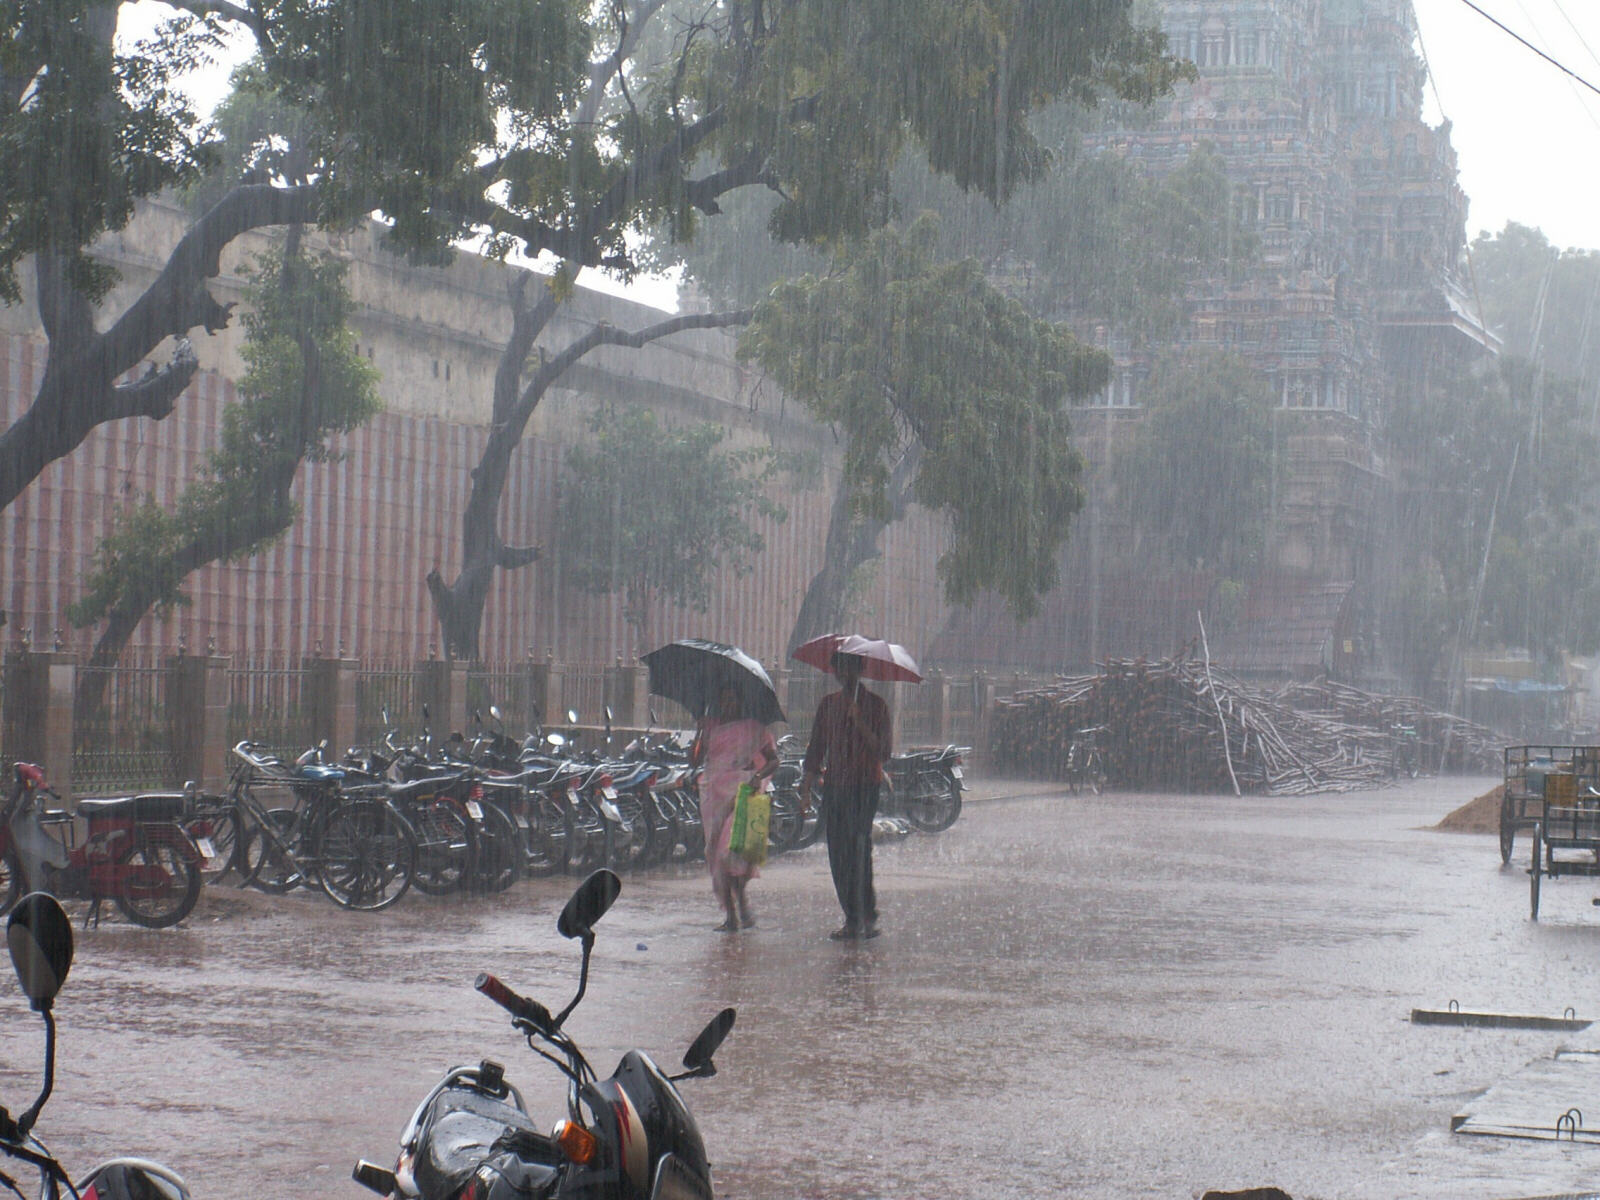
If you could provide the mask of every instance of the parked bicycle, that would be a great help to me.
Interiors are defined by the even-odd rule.
[[[1099,737],[1106,732],[1106,726],[1093,726],[1080,729],[1070,738],[1064,772],[1065,779],[1075,796],[1085,787],[1097,795],[1102,794],[1107,782],[1102,755],[1098,742]]]

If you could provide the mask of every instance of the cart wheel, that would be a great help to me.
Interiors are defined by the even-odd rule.
[[[1514,801],[1508,792],[1503,798],[1500,812],[1499,835],[1499,846],[1503,865],[1509,864],[1513,853],[1516,828],[1515,807]]]
[[[1535,823],[1531,829],[1531,842],[1532,846],[1530,876],[1530,918],[1537,922],[1540,902],[1541,876],[1542,825]]]

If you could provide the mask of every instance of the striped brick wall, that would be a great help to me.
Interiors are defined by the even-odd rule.
[[[431,567],[454,578],[468,473],[477,460],[484,433],[473,426],[412,413],[386,412],[343,441],[340,461],[305,465],[296,488],[302,519],[279,544],[246,563],[209,566],[189,579],[191,604],[163,618],[148,617],[135,643],[161,650],[216,648],[218,652],[255,658],[332,653],[399,660],[428,657],[440,642],[423,579]],[[220,408],[233,394],[233,385],[214,370],[204,370],[165,422],[125,421],[99,427],[73,455],[52,465],[0,518],[0,603],[9,617],[2,639],[13,646],[27,628],[36,647],[48,646],[59,628],[68,648],[87,652],[96,630],[71,630],[64,610],[79,593],[93,550],[117,507],[149,491],[169,505],[216,443]],[[582,423],[572,420],[524,439],[502,510],[502,533],[513,544],[539,542],[550,548],[545,559],[520,573],[501,574],[490,597],[481,641],[484,659],[498,662],[548,650],[573,663],[631,659],[638,651],[620,614],[620,599],[585,595],[561,585],[553,524],[564,453]],[[789,521],[763,529],[768,549],[747,577],[720,576],[705,615],[664,606],[652,617],[653,641],[692,635],[736,641],[769,662],[781,655],[798,603],[823,548],[834,467],[810,489],[786,489]],[[946,622],[934,572],[942,541],[940,524],[918,513],[888,532],[883,559],[856,618],[863,629],[896,637],[921,654]],[[43,367],[43,341],[25,334],[0,333],[0,419],[9,425],[30,403]],[[815,440],[816,430],[796,426],[796,439]],[[703,412],[682,412],[678,419],[703,419]],[[561,411],[583,406],[579,396]]]

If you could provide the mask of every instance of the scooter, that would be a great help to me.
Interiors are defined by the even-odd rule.
[[[582,1196],[587,1200],[712,1200],[711,1177],[702,1138],[674,1084],[683,1079],[715,1075],[712,1057],[734,1025],[735,1009],[725,1008],[710,1022],[684,1055],[682,1073],[667,1075],[642,1051],[629,1050],[609,1079],[601,1080],[562,1025],[585,995],[596,924],[622,888],[617,874],[602,868],[579,885],[560,915],[556,928],[563,937],[581,939],[582,957],[577,994],[555,1016],[540,1002],[520,996],[491,974],[479,974],[475,988],[511,1014],[513,1027],[526,1036],[531,1049],[560,1069],[569,1081],[567,1115],[547,1136],[538,1130],[518,1090],[506,1080],[503,1065],[490,1060],[452,1069],[422,1100],[401,1137],[399,1155],[392,1171],[362,1159],[353,1170],[354,1179],[377,1194],[399,1200],[542,1200]]]
[[[13,786],[0,815],[0,913],[23,891],[42,890],[64,898],[91,900],[84,922],[98,918],[101,902],[110,898],[130,921],[150,927],[169,927],[188,917],[199,897],[205,853],[186,833],[182,823],[193,800],[192,789],[185,793],[153,793],[114,799],[80,801],[76,815],[47,805],[54,798],[38,765],[18,761],[13,767]],[[80,845],[78,817],[87,825]]]
[[[7,939],[15,972],[33,1010],[41,1014],[46,1026],[43,1088],[28,1110],[16,1117],[0,1106],[0,1154],[37,1169],[40,1175],[40,1196],[45,1200],[59,1200],[63,1191],[82,1200],[190,1200],[183,1178],[162,1165],[138,1158],[116,1158],[101,1164],[75,1185],[63,1165],[31,1131],[53,1088],[56,1033],[52,1004],[69,972],[73,955],[73,939],[70,922],[54,896],[36,891],[22,898],[12,911],[7,924]],[[0,1170],[0,1180],[19,1196],[23,1194],[6,1172]]]

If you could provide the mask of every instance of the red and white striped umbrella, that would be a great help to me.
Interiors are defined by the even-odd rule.
[[[921,682],[923,677],[915,661],[903,646],[880,639],[872,639],[860,635],[828,634],[810,640],[796,649],[791,658],[825,671],[832,671],[831,661],[834,652],[857,656],[863,661],[862,678],[885,682]]]

